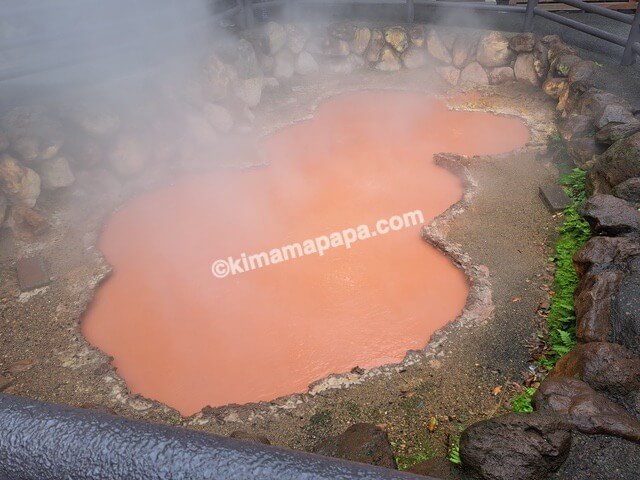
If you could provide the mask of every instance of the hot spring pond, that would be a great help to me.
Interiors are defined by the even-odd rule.
[[[309,384],[330,374],[350,371],[355,366],[370,368],[402,360],[408,350],[424,348],[433,332],[456,318],[465,305],[468,289],[466,277],[447,257],[421,239],[419,224],[329,250],[322,255],[312,254],[220,278],[211,273],[214,261],[275,249],[364,224],[374,230],[377,221],[420,209],[427,223],[461,198],[462,188],[458,177],[432,163],[435,152],[453,152],[467,155],[504,153],[525,145],[529,132],[521,120],[480,113],[449,111],[441,101],[422,94],[377,91],[342,95],[321,103],[312,120],[289,126],[261,141],[270,166],[246,170],[223,171],[182,178],[172,185],[136,197],[109,218],[99,244],[114,273],[103,283],[81,326],[88,341],[114,358],[113,363],[132,391],[163,402],[188,416],[207,406],[264,401],[306,390]]]

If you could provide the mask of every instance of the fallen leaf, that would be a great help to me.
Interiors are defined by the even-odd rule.
[[[502,385],[497,385],[499,386],[494,387],[492,391],[492,393],[495,397],[496,396],[500,393],[502,389]]]
[[[515,304],[515,302],[519,302],[523,299],[520,297],[516,297],[512,300]]]
[[[433,415],[428,422],[428,427],[427,427],[430,433],[433,433],[436,429],[438,424],[437,420]]]

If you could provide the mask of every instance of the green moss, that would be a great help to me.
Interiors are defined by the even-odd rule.
[[[556,269],[554,281],[554,293],[549,313],[547,318],[548,338],[550,353],[539,360],[539,364],[549,369],[553,367],[558,358],[571,350],[576,345],[575,330],[575,315],[573,297],[578,282],[578,278],[573,265],[573,257],[575,253],[591,236],[588,224],[578,213],[578,207],[586,199],[585,186],[585,172],[579,169],[575,169],[560,180],[574,202],[563,212],[564,222],[560,230],[553,260],[556,265]]]
[[[417,439],[416,438],[417,443],[416,447],[411,450],[409,454],[405,455],[400,455],[395,457],[397,465],[399,470],[405,470],[416,464],[424,462],[435,456],[437,452],[435,450],[430,444],[429,440],[426,435],[419,435]]]

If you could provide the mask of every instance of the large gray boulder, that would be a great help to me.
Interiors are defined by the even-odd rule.
[[[476,61],[485,67],[498,67],[507,65],[511,62],[515,54],[509,47],[509,41],[501,32],[491,32],[481,37],[476,52]]]
[[[463,85],[489,85],[489,80],[488,76],[486,72],[478,62],[471,62],[461,71],[460,76],[459,83]]]
[[[41,181],[42,187],[45,189],[52,190],[67,187],[71,185],[75,182],[75,177],[66,158],[63,156],[58,156],[50,160],[43,161],[38,167],[38,171]]]
[[[590,193],[610,193],[614,187],[630,178],[640,177],[640,131],[613,144],[601,155],[598,158],[588,173],[588,177],[587,188]]]
[[[41,183],[38,174],[33,170],[23,165],[15,158],[7,154],[4,154],[0,156],[0,189],[12,203],[23,205],[31,208],[35,205],[40,194]]]
[[[541,480],[560,467],[569,454],[571,442],[571,426],[567,420],[558,415],[542,413],[518,414],[514,413],[501,416],[473,424],[462,433],[460,444],[460,454],[464,467],[476,472],[485,480]]]

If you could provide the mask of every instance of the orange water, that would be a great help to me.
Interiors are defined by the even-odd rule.
[[[433,164],[432,154],[445,151],[470,155],[505,152],[526,144],[529,132],[519,120],[479,113],[448,111],[440,101],[417,93],[368,92],[340,96],[324,102],[310,121],[288,127],[264,140],[262,145],[272,165],[257,169],[206,174],[177,181],[174,185],[137,197],[110,218],[99,245],[115,271],[97,293],[96,300],[83,322],[83,332],[92,344],[114,357],[114,364],[132,391],[163,402],[188,415],[208,405],[255,402],[306,390],[310,383],[332,373],[347,372],[356,365],[367,368],[401,360],[409,349],[424,348],[433,332],[460,314],[469,291],[465,276],[443,255],[421,239],[419,225],[355,243],[351,249],[333,248],[321,256],[311,255],[221,279],[213,276],[210,267],[215,259],[256,253],[361,224],[375,225],[377,220],[421,208],[427,222],[461,198],[462,188],[456,176]]]

